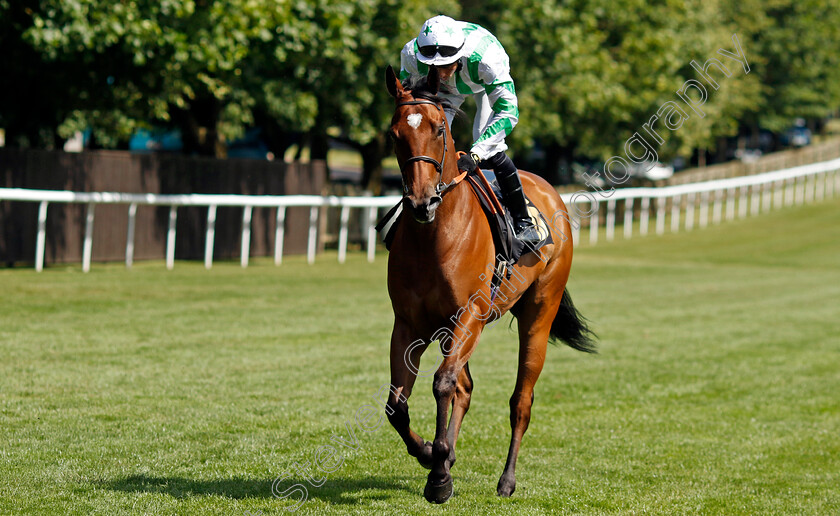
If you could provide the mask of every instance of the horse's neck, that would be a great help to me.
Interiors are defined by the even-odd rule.
[[[443,200],[437,209],[434,222],[427,225],[416,223],[412,225],[412,233],[411,239],[418,248],[423,251],[435,250],[439,254],[452,250],[456,250],[465,240],[471,238],[470,231],[474,213],[476,209],[480,210],[477,200],[471,199],[472,194],[465,178],[462,183],[454,186],[444,195]],[[441,179],[446,184],[451,183],[460,172],[455,164],[457,160],[457,153],[453,152],[445,160],[443,164],[445,169]],[[447,128],[446,135],[448,148],[455,149],[455,144],[450,131]]]
[[[415,232],[414,238],[416,243],[426,249],[434,249],[438,251],[446,251],[460,245],[464,240],[470,238],[469,230],[476,205],[472,202],[470,188],[465,179],[462,183],[453,187],[446,193],[441,204],[437,209],[434,222],[427,225],[413,224]],[[448,178],[448,182],[454,179],[454,175]]]

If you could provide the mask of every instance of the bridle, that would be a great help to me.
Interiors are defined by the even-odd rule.
[[[437,195],[441,197],[448,192],[450,188],[458,184],[463,178],[465,174],[448,183],[444,183],[442,178],[443,164],[445,163],[447,152],[447,138],[445,133],[443,145],[443,155],[441,160],[439,161],[429,156],[424,155],[410,156],[401,166],[401,172],[410,164],[416,162],[427,162],[433,164],[438,173],[438,183],[435,188]],[[422,99],[397,103],[398,108],[403,106],[428,104],[433,105],[438,109],[443,117],[445,126],[448,131],[448,125],[446,117],[441,106],[437,103],[430,100]],[[408,185],[403,181],[404,196],[408,194]]]

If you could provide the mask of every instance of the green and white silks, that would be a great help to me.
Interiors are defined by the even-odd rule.
[[[513,81],[510,75],[509,57],[496,37],[479,25],[458,21],[465,35],[465,43],[460,59],[461,69],[453,75],[447,83],[450,93],[441,93],[441,97],[449,101],[454,108],[459,108],[468,95],[474,96],[477,107],[473,128],[473,143],[470,150],[483,160],[506,150],[505,138],[512,130],[518,121],[518,105]],[[416,38],[407,43],[402,49],[400,79],[428,75],[429,67],[418,60],[419,51]],[[454,115],[454,110],[446,110],[447,120],[451,126]]]

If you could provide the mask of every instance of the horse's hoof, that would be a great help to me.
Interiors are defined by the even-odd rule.
[[[497,495],[504,497],[510,497],[514,493],[515,489],[515,479],[508,480],[502,477],[499,482],[497,488]]]
[[[452,496],[453,490],[453,482],[451,476],[447,476],[447,478],[442,485],[434,485],[431,480],[428,480],[424,490],[424,496],[427,501],[431,503],[441,504],[447,501]]]
[[[424,446],[421,452],[417,457],[418,462],[423,468],[431,470],[433,462],[432,446],[431,442],[426,441]]]

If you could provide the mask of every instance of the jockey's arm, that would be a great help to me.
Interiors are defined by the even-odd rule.
[[[473,144],[470,152],[476,154],[482,159],[486,159],[496,154],[498,145],[504,141],[518,121],[518,105],[513,82],[509,81],[496,84],[492,90],[488,92],[489,103],[492,107],[492,114],[485,130]]]
[[[486,159],[499,152],[499,147],[518,121],[519,111],[513,80],[510,75],[508,57],[499,44],[498,48],[491,46],[480,62],[470,63],[468,72],[473,80],[479,84],[483,84],[492,110],[491,116],[485,129],[472,145],[470,152],[476,154],[482,159]]]

